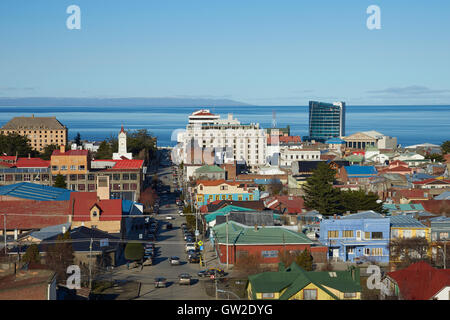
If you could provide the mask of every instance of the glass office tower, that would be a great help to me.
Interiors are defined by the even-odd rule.
[[[334,102],[333,104],[314,101],[309,101],[309,138],[312,139],[322,141],[335,137],[340,137],[345,136],[345,102]]]

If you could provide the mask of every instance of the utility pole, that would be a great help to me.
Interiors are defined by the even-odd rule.
[[[92,246],[93,240],[91,236],[90,242],[90,246],[89,263],[89,288],[92,289],[92,271],[91,267],[92,251]]]
[[[446,269],[446,250],[447,238],[444,243],[444,269]]]
[[[4,240],[5,256],[7,253],[7,242],[6,227],[6,214],[4,214],[4,233],[3,231]]]
[[[228,272],[229,268],[229,262],[228,243],[229,239],[228,232],[228,215],[230,214],[226,214],[226,251],[227,267],[226,266]]]

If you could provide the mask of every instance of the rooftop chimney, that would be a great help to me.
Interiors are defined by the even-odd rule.
[[[61,153],[65,153],[65,145],[61,145],[60,147],[60,151]]]

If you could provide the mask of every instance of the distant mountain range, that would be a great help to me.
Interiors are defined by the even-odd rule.
[[[73,98],[69,97],[65,98],[45,97],[12,98],[7,97],[0,97],[0,106],[112,106],[156,106],[160,107],[181,106],[193,107],[212,106],[251,106],[248,104],[228,99],[213,99],[191,98]]]

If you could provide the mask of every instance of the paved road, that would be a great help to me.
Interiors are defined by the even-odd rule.
[[[185,222],[185,218],[177,214],[178,209],[175,203],[175,195],[172,193],[162,193],[160,200],[160,211],[156,218],[159,222],[159,229],[156,243],[157,253],[152,266],[144,266],[144,269],[137,268],[130,270],[124,268],[115,271],[114,278],[124,280],[131,280],[138,281],[142,283],[140,299],[159,299],[188,300],[211,299],[205,292],[203,282],[208,280],[199,280],[197,273],[201,268],[199,264],[192,264],[188,263],[185,251],[185,243],[180,225]],[[170,187],[174,190],[174,180],[171,167],[159,167],[157,175],[165,187]],[[193,277],[192,285],[188,286],[178,284],[178,276],[182,273],[188,273]],[[163,277],[167,279],[169,285],[165,288],[154,288],[154,278]],[[178,266],[171,266],[167,260],[172,256],[178,256],[182,263]],[[167,231],[166,226],[168,222],[172,223],[173,229]],[[167,215],[173,216],[176,220],[166,220]]]

